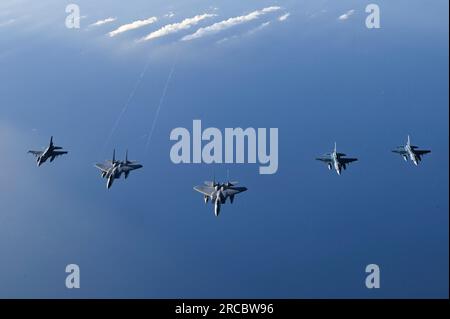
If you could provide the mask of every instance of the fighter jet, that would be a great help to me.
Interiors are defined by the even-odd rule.
[[[104,163],[99,163],[95,165],[101,172],[102,178],[107,178],[107,189],[110,189],[115,179],[119,179],[123,173],[126,180],[127,179],[131,171],[142,168],[143,166],[135,161],[128,161],[128,149],[126,153],[126,157],[125,161],[117,161],[115,157],[115,149],[113,152],[113,156],[112,160],[109,160]]]
[[[429,150],[420,150],[419,151],[418,146],[411,145],[410,137],[408,134],[407,140],[407,144],[404,146],[398,146],[397,149],[393,150],[392,152],[399,154],[403,157],[405,161],[408,161],[408,158],[417,166],[422,159],[421,156],[423,155],[432,152]]]
[[[337,152],[337,149],[336,142],[332,153],[328,153],[316,159],[317,160],[325,162],[330,170],[334,168],[338,175],[341,175],[341,171],[343,167],[344,171],[349,163],[357,161],[359,159],[353,158],[345,158],[346,154]]]
[[[214,204],[214,208],[215,216],[218,217],[220,213],[221,209],[221,205],[225,204],[227,199],[229,198],[231,205],[234,201],[234,199],[237,194],[247,191],[247,187],[238,187],[234,186],[239,182],[229,182],[222,184],[215,181],[211,182],[207,181],[203,183],[206,185],[196,186],[195,185],[194,190],[204,195],[204,203],[207,204],[210,199],[212,204]]]
[[[60,156],[69,153],[66,151],[61,151],[62,147],[54,146],[53,141],[53,135],[50,140],[50,143],[48,147],[43,151],[35,151],[31,150],[27,153],[33,154],[37,159],[37,166],[39,167],[49,159],[51,163],[58,156]]]

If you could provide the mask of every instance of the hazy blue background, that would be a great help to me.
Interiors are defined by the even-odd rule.
[[[65,0],[25,1],[2,0],[0,10],[0,297],[57,297],[198,298],[221,297],[318,298],[448,297],[449,267],[448,225],[449,191],[448,1],[375,1],[381,8],[381,30],[365,29],[365,5],[373,1],[242,1],[231,5],[230,1],[79,1],[82,17],[80,30],[65,29]],[[202,119],[204,127],[278,127],[280,132],[279,174],[260,177],[257,165],[172,165],[169,156],[169,132],[177,126],[191,128],[193,119]],[[211,178],[214,170],[223,181],[227,171],[250,190],[238,197],[234,205],[225,205],[220,218],[215,218],[212,205],[205,206],[202,198],[191,187]],[[132,158],[142,161],[145,168],[107,191],[93,163],[110,158],[114,146],[122,158],[128,146]],[[273,5],[281,5],[283,9],[216,35],[186,43],[178,40],[202,26]],[[219,14],[186,31],[147,43],[134,41],[164,25],[208,11]],[[339,177],[313,158],[331,150],[335,140],[340,151],[361,158]],[[38,168],[27,149],[45,147],[51,134],[57,143],[70,151],[69,155]],[[410,133],[413,143],[433,150],[417,168],[389,151],[404,142]],[[156,15],[160,20],[155,24],[111,38],[105,34],[122,24]],[[177,61],[148,152],[144,148],[173,61]],[[65,266],[71,262],[81,266],[81,290],[65,289]],[[381,290],[365,289],[365,266],[373,262],[381,266]],[[109,144],[107,138],[148,60],[149,66]],[[95,28],[87,26],[110,15],[118,20]],[[353,8],[356,12],[345,21],[337,18]],[[260,31],[247,33],[268,20],[271,24]],[[285,22],[277,21],[286,12],[292,13]],[[162,17],[172,11],[174,17]]]

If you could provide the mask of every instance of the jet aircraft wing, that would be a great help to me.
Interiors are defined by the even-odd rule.
[[[215,192],[215,188],[214,187],[206,186],[195,186],[194,189],[195,190],[198,192],[202,193],[203,195],[210,196]]]
[[[127,172],[133,171],[134,170],[138,168],[131,166],[127,165],[123,165],[121,166],[120,166],[119,170],[122,172],[126,173]]]
[[[27,152],[31,154],[32,154],[37,157],[41,156],[43,153],[43,151],[34,151],[30,150],[30,151]]]
[[[96,169],[97,168],[103,172],[108,172],[112,167],[112,165],[107,164],[97,163],[99,164],[95,164]]]
[[[392,150],[392,152],[402,155],[406,155],[407,153],[407,151],[402,147],[398,147],[398,149]]]
[[[247,188],[243,187],[235,187],[231,188],[227,188],[224,192],[226,195],[231,196],[247,191]]]
[[[52,153],[52,157],[55,157],[64,155],[68,153],[67,151],[53,151]]]
[[[332,161],[331,157],[327,156],[323,156],[315,159],[321,161],[328,163],[331,163]]]
[[[427,154],[431,152],[430,150],[415,150],[414,152],[418,155],[420,156],[421,155]]]
[[[342,164],[346,164],[354,162],[358,160],[359,159],[353,158],[340,158],[339,160]]]

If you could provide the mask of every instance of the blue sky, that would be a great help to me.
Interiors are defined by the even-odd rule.
[[[81,29],[66,29],[65,1],[5,1],[0,3],[0,141],[2,169],[0,175],[0,297],[221,298],[387,298],[448,297],[448,152],[448,1],[376,1],[381,9],[381,30],[370,30],[365,27],[365,7],[370,1],[214,1],[109,1],[76,1],[81,10]],[[174,165],[169,159],[171,129],[178,127],[191,128],[193,119],[201,119],[204,127],[279,127],[279,171],[276,175],[259,176],[257,165]],[[223,180],[228,172],[250,190],[238,197],[234,205],[225,205],[219,219],[191,187],[215,176]],[[118,181],[109,192],[92,164],[110,158],[114,146],[122,157],[127,147],[132,158],[140,160],[145,167],[126,181]],[[313,158],[331,150],[336,140],[339,150],[361,159],[339,177]],[[223,30],[187,42],[180,39],[215,23],[274,6],[281,8]],[[56,143],[71,151],[69,155],[39,169],[26,150],[45,146],[52,134]],[[411,134],[413,143],[434,151],[416,168],[389,151],[405,142],[407,134]],[[136,41],[162,28],[202,14],[215,14],[188,28],[146,42]],[[381,290],[367,290],[364,284],[366,264],[377,263],[381,269]],[[81,290],[65,289],[65,267],[72,262],[81,267]],[[107,34],[125,24],[156,16],[157,22],[111,37]],[[155,126],[149,147],[145,147],[154,121]],[[172,68],[173,73],[163,100],[162,95]],[[91,25],[107,18],[116,19],[102,25]],[[338,18],[353,9],[347,20]],[[155,121],[160,99],[164,101]],[[278,19],[289,12],[286,20]]]

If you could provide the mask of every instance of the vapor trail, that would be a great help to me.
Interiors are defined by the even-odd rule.
[[[147,142],[145,148],[145,152],[147,153],[152,137],[155,128],[159,117],[159,114],[163,105],[167,92],[168,88],[174,72],[176,65],[178,61],[178,52],[177,54],[173,64],[167,79],[160,99],[152,125],[150,130],[148,136]]]
[[[104,153],[110,141],[118,127],[124,115],[128,109],[131,102],[137,90],[140,86],[145,75],[149,67],[150,63],[150,57],[144,66],[144,67],[140,75],[136,81],[134,86],[129,94],[125,104],[120,113],[110,133],[109,134],[103,147],[103,153]]]

